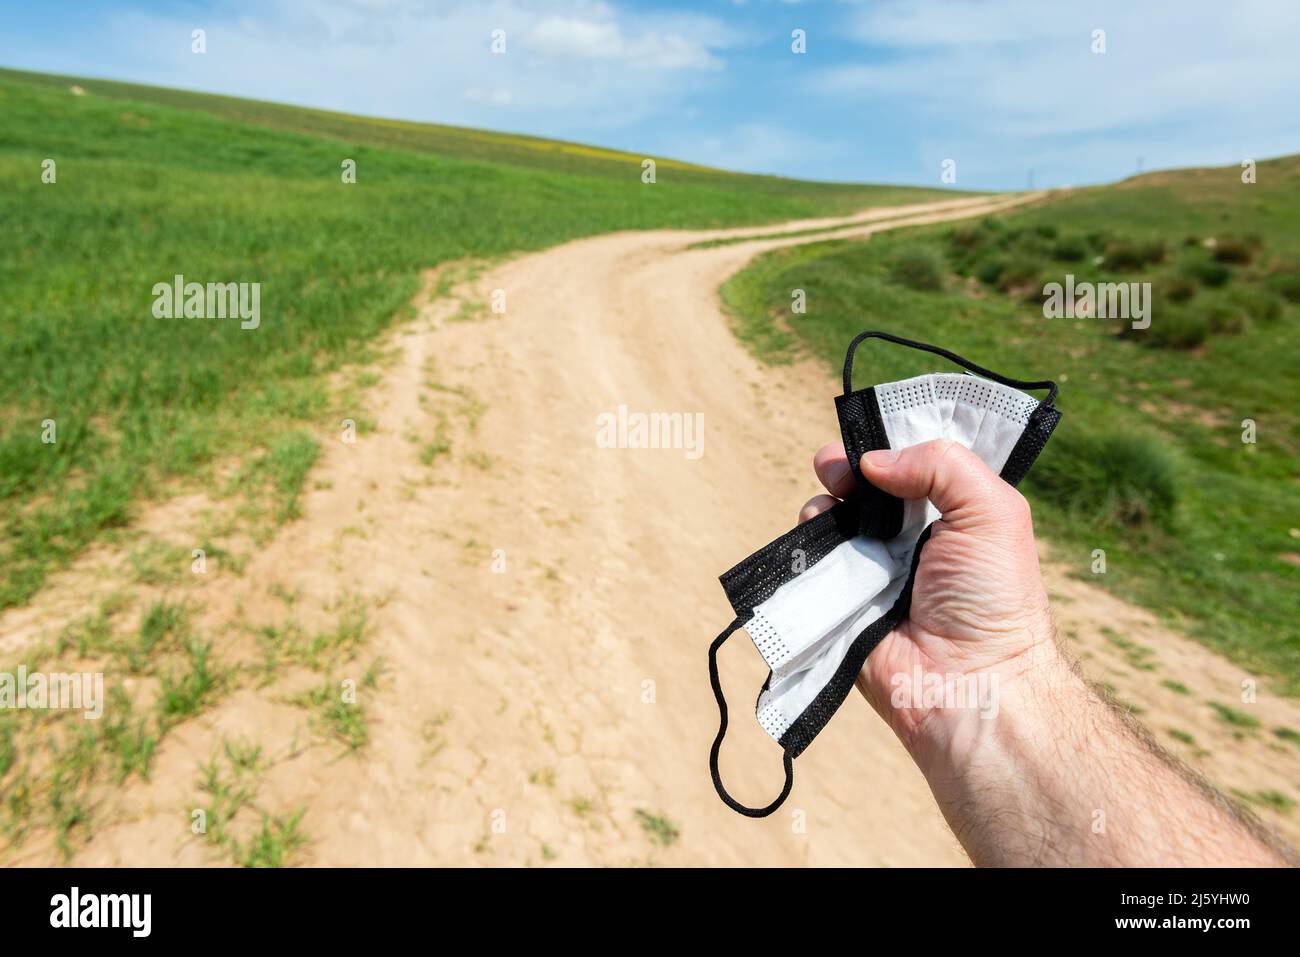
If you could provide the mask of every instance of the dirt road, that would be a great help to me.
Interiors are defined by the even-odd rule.
[[[221,857],[191,829],[190,810],[205,801],[196,766],[224,740],[257,740],[267,756],[256,803],[274,814],[305,806],[300,864],[469,864],[960,865],[966,862],[919,776],[885,727],[855,695],[795,766],[795,788],[785,808],[762,822],[740,818],[716,800],[705,760],[718,721],[706,673],[706,645],[731,616],[715,577],[795,521],[797,508],[818,489],[809,464],[813,449],[838,435],[832,401],[838,385],[821,365],[763,368],[732,336],[718,306],[718,285],[759,251],[820,237],[781,237],[780,232],[842,223],[844,235],[984,214],[1023,198],[966,200],[758,230],[627,233],[591,238],[507,262],[466,283],[455,298],[421,297],[418,317],[392,334],[393,354],[356,415],[376,424],[350,445],[329,432],[299,519],[254,550],[240,574],[223,568],[186,587],[202,607],[201,624],[241,647],[226,622],[323,624],[350,595],[368,608],[368,637],[346,680],[381,658],[378,683],[361,688],[370,742],[351,754],[320,740],[309,715],[290,699],[313,679],[291,668],[264,684],[246,683],[163,740],[149,779],[101,795],[95,831],[74,857],[75,864],[206,863]],[[1057,615],[1089,667],[1147,710],[1144,716],[1163,737],[1172,726],[1194,735],[1202,766],[1227,786],[1256,791],[1296,781],[1300,750],[1232,737],[1206,710],[1206,698],[1236,702],[1239,671],[1139,612],[1049,566]],[[764,804],[781,786],[779,753],[747,709],[767,673],[752,645],[738,637],[722,653],[724,685],[736,713],[721,765],[734,795]],[[628,410],[703,414],[703,451],[598,448],[597,416]],[[39,603],[0,619],[9,646],[44,634],[108,587],[83,567],[59,577]],[[153,533],[184,545],[204,503],[192,496],[161,505],[144,523]],[[1154,651],[1158,671],[1127,668],[1127,652],[1103,637],[1103,623]],[[1300,726],[1290,702],[1261,701],[1263,726]],[[35,839],[10,854],[22,863],[54,859],[50,843]],[[692,250],[685,247],[709,238],[764,235],[762,239]],[[1175,676],[1189,695],[1162,689]],[[482,309],[496,295],[505,313]]]

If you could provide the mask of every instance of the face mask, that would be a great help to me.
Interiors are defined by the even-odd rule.
[[[844,371],[844,394],[836,398],[837,414],[856,490],[848,499],[776,539],[719,578],[736,617],[709,647],[710,679],[720,712],[720,727],[710,753],[710,768],[715,788],[725,804],[744,815],[761,818],[775,811],[787,798],[793,783],[792,761],[804,751],[847,697],[869,653],[908,613],[915,570],[932,522],[941,516],[928,500],[903,501],[872,486],[862,475],[859,464],[862,454],[875,449],[902,449],[934,439],[952,439],[975,452],[1010,485],[1019,484],[1061,418],[1054,405],[1057,389],[1052,381],[1019,381],[991,372],[941,348],[877,332],[863,332],[849,344]],[[764,808],[749,808],[732,799],[721,782],[717,761],[729,722],[717,669],[717,652],[731,634],[743,626],[771,670],[755,705],[758,722],[782,748],[786,783],[778,797]],[[934,373],[853,392],[851,381],[855,350],[864,339],[878,339],[939,355],[964,368],[968,373]],[[1048,390],[1042,402],[1020,390]]]

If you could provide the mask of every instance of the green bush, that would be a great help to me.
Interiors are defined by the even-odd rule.
[[[1253,258],[1256,244],[1249,240],[1232,237],[1224,237],[1217,240],[1213,252],[1213,257],[1215,261],[1222,263],[1241,265],[1249,264]]]
[[[1300,271],[1289,270],[1279,271],[1270,276],[1267,282],[1268,287],[1290,303],[1300,303]]]
[[[895,256],[890,269],[890,279],[894,282],[919,291],[942,291],[944,284],[945,268],[943,262],[935,252],[927,247],[919,246],[908,246]]]
[[[1178,349],[1192,349],[1204,343],[1211,331],[1209,322],[1203,311],[1164,308],[1153,314],[1150,327],[1145,330],[1132,330],[1130,326],[1125,326],[1122,335],[1152,347]]]
[[[977,225],[965,225],[948,232],[948,238],[951,246],[970,251],[984,246],[988,239],[988,232]]]
[[[1282,303],[1266,288],[1248,287],[1235,290],[1229,297],[1229,302],[1250,318],[1261,323],[1271,323],[1280,318],[1282,311]]]
[[[1195,297],[1198,287],[1195,282],[1184,276],[1174,276],[1163,280],[1160,284],[1159,290],[1168,301],[1175,303],[1186,303]]]
[[[1242,310],[1226,302],[1209,303],[1201,308],[1210,332],[1214,334],[1235,334],[1240,332],[1245,328],[1246,318]]]
[[[1218,262],[1210,261],[1195,261],[1185,267],[1186,274],[1194,278],[1206,287],[1217,288],[1224,286],[1231,277],[1231,271],[1229,267]]]
[[[1157,438],[1142,435],[1077,433],[1068,427],[1057,433],[1027,478],[1028,491],[1097,526],[1136,529],[1172,527],[1179,495],[1177,462],[1172,451]]]
[[[1087,256],[1088,248],[1083,240],[1075,237],[1067,237],[1055,242],[1052,251],[1052,255],[1055,260],[1065,262],[1080,262]]]
[[[1034,232],[1039,236],[1045,239],[1053,240],[1057,238],[1058,234],[1058,230],[1056,226],[1052,224],[1039,224],[1034,227]]]
[[[976,277],[982,282],[988,285],[996,285],[1006,268],[1006,261],[999,258],[994,258],[983,261],[977,265],[975,272]]]
[[[1112,239],[1112,234],[1106,230],[1096,230],[1085,234],[1085,240],[1092,249],[1100,251],[1105,249],[1110,243]]]
[[[996,282],[997,288],[1006,293],[1025,292],[1025,298],[1041,299],[1042,284],[1040,280],[1041,265],[1036,259],[1014,259],[1007,262]]]
[[[1147,265],[1162,262],[1165,257],[1165,246],[1162,240],[1145,241],[1140,243],[1118,240],[1110,243],[1104,248],[1105,264],[1110,269],[1121,271],[1136,271]]]

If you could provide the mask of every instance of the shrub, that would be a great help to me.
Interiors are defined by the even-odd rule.
[[[1249,264],[1252,260],[1259,240],[1244,239],[1232,237],[1225,237],[1217,240],[1213,253],[1214,260],[1218,262],[1239,265]]]
[[[942,261],[933,250],[922,246],[909,246],[895,256],[890,272],[890,279],[894,282],[919,291],[939,291],[943,289],[945,269]]]
[[[1184,276],[1175,276],[1164,280],[1160,285],[1160,290],[1168,301],[1175,303],[1185,303],[1191,300],[1196,294],[1198,288],[1195,282]]]
[[[1268,286],[1283,298],[1292,303],[1300,303],[1300,271],[1285,270],[1274,273],[1268,280]]]
[[[1235,334],[1240,332],[1245,328],[1246,320],[1243,310],[1223,301],[1204,306],[1202,312],[1210,332],[1216,334]]]
[[[1120,271],[1136,271],[1147,265],[1162,262],[1165,257],[1165,246],[1162,240],[1155,240],[1136,243],[1120,240],[1109,243],[1104,249],[1105,263],[1109,268]]]
[[[951,231],[948,235],[949,243],[955,247],[966,250],[974,250],[984,245],[989,237],[987,231],[975,225],[966,225]]]
[[[1229,267],[1218,262],[1210,261],[1198,261],[1192,263],[1185,268],[1185,273],[1197,279],[1204,287],[1217,288],[1224,286],[1229,280],[1231,276],[1231,271]]]
[[[1138,529],[1155,527],[1167,529],[1173,525],[1179,494],[1177,462],[1171,450],[1156,437],[1130,434],[1099,434],[1077,433],[1067,428],[1056,435],[1026,481],[1030,491],[1073,515],[1102,526]]]
[[[1121,241],[1109,243],[1104,249],[1105,264],[1108,268],[1121,271],[1130,271],[1139,269],[1144,263],[1137,248],[1129,243]]]
[[[1067,262],[1077,262],[1082,260],[1087,256],[1088,248],[1082,239],[1071,237],[1066,237],[1055,243],[1052,250],[1052,257],[1058,261]]]
[[[1176,349],[1192,349],[1204,343],[1211,331],[1207,316],[1202,311],[1163,309],[1153,315],[1150,327],[1145,330],[1132,330],[1130,326],[1125,326],[1122,335],[1136,340],[1147,346]]]
[[[1004,292],[1011,293],[1022,292],[1027,299],[1037,299],[1041,297],[1042,284],[1040,280],[1041,264],[1035,259],[1015,259],[1008,262],[996,281],[997,288]]]
[[[1109,231],[1101,230],[1088,232],[1084,237],[1089,246],[1096,250],[1104,250],[1106,246],[1110,244],[1112,236]]]
[[[1233,292],[1229,299],[1233,306],[1254,320],[1264,323],[1271,323],[1281,317],[1282,306],[1278,298],[1266,289],[1258,288],[1242,288]]]
[[[1056,226],[1048,223],[1039,224],[1034,227],[1034,232],[1041,238],[1055,240],[1058,235],[1058,231]]]
[[[980,281],[988,285],[996,285],[1006,267],[1005,259],[994,258],[982,261],[976,268],[975,275]]]

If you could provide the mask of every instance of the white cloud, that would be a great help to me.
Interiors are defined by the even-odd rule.
[[[992,4],[981,0],[884,0],[849,13],[845,32],[863,47],[859,60],[824,69],[809,80],[809,91],[870,111],[873,104],[908,104],[928,132],[927,165],[965,150],[972,167],[1026,169],[1038,165],[1054,166],[1069,150],[1112,148],[1120,152],[1116,174],[1130,172],[1136,155],[1145,156],[1149,167],[1197,161],[1230,162],[1300,140],[1300,72],[1293,63],[1300,38],[1300,5],[1251,0],[1229,4],[1208,0],[1161,3],[1104,0],[1084,5],[1008,0]],[[1093,30],[1105,30],[1106,53],[1092,53]]]
[[[305,104],[352,112],[493,127],[565,137],[627,127],[674,113],[700,84],[724,69],[721,52],[737,41],[717,19],[699,14],[632,12],[595,0],[493,0],[472,4],[430,0],[241,0],[198,16],[137,10],[112,13],[110,34],[114,47],[131,51],[129,75],[139,81]],[[195,26],[207,29],[207,55],[191,54],[189,34]],[[490,47],[494,30],[505,31],[506,53],[494,54]]]
[[[692,69],[720,69],[723,62],[709,50],[708,34],[716,31],[699,29],[699,25],[686,25],[681,30],[648,28],[633,36],[626,35],[623,24],[612,18],[596,20],[548,15],[533,27],[526,40],[526,49],[548,57],[596,60],[617,60],[634,69],[669,70]]]
[[[1166,4],[1105,0],[1085,7],[1013,0],[995,4],[957,0],[911,0],[871,5],[853,16],[850,33],[863,44],[892,46],[893,54],[822,71],[814,84],[827,93],[907,96],[942,114],[969,117],[1002,132],[1017,135],[1087,132],[1169,121],[1189,113],[1204,117],[1216,111],[1269,111],[1300,98],[1300,73],[1292,63],[1300,31],[1300,6],[1243,0],[1233,5],[1195,0]],[[1107,53],[1091,53],[1093,29],[1105,30]]]

